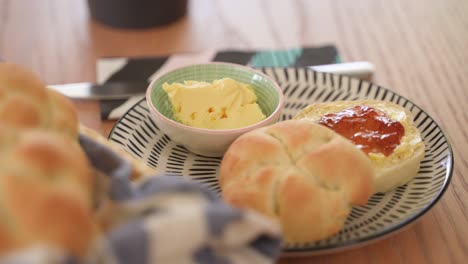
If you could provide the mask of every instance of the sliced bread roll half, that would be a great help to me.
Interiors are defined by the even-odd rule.
[[[380,137],[381,141],[376,141],[377,147],[386,147],[382,144],[388,144],[389,142],[386,137],[396,131],[389,129],[387,135],[384,130],[392,125],[401,126],[403,133],[397,142],[394,141],[389,144],[394,144],[394,148],[388,148],[382,151],[367,149],[366,153],[370,159],[375,172],[374,189],[377,192],[388,192],[399,186],[406,184],[417,175],[422,159],[424,158],[425,148],[420,132],[414,125],[411,113],[406,109],[399,105],[390,102],[375,100],[358,100],[354,101],[339,101],[333,102],[313,104],[300,111],[293,119],[303,119],[326,125],[346,137],[362,148],[364,147],[354,139],[357,133],[365,133],[372,140]],[[338,120],[333,118],[330,122],[330,116],[341,116],[345,115],[350,116],[352,112],[362,108],[373,109],[379,115],[376,117],[377,123],[370,126],[363,124],[363,119],[370,117],[372,119],[371,115],[358,116],[359,120],[347,119],[349,130],[337,131],[333,127]],[[323,118],[328,116],[328,122]],[[386,123],[385,120],[391,121]]]

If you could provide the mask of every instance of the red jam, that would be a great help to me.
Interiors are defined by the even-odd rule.
[[[327,114],[320,119],[319,123],[328,127],[345,137],[351,140],[355,145],[366,153],[382,153],[388,157],[399,144],[404,134],[404,128],[400,122],[391,120],[386,114],[379,110],[366,106],[355,106],[336,113]]]

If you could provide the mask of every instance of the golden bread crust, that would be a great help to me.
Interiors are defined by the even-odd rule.
[[[76,110],[70,100],[69,100],[62,95],[52,90],[46,88],[46,85],[32,72],[19,65],[8,63],[0,63],[0,119],[3,125],[9,126],[13,129],[29,129],[40,128],[57,131],[61,133],[69,135],[72,139],[77,139],[78,133],[78,116]]]
[[[30,128],[48,126],[50,118],[49,115],[48,95],[43,82],[35,76],[35,74],[18,65],[7,63],[0,63],[0,120],[5,124],[20,128]]]
[[[322,187],[302,173],[295,172],[286,175],[281,181],[277,195],[278,199],[279,215],[286,242],[309,242],[323,239],[338,232],[342,227],[345,220],[349,213],[350,209],[349,202],[340,191],[331,191]]]
[[[48,89],[48,93],[51,109],[51,128],[56,131],[63,134],[68,135],[73,139],[75,139],[78,137],[79,129],[79,124],[78,115],[76,110],[73,104],[64,96],[53,90]]]
[[[19,247],[45,242],[66,250],[77,256],[84,255],[91,240],[97,231],[92,213],[91,200],[93,173],[90,167],[86,156],[78,145],[71,145],[69,139],[62,135],[40,130],[30,130],[7,136],[13,142],[7,147],[3,147],[0,156],[0,209],[2,213],[2,220],[0,220],[0,232],[6,233],[7,241],[0,242],[0,255]],[[0,137],[13,133],[0,128]]]
[[[78,119],[77,114],[71,102],[63,96],[46,88],[45,84],[31,72],[18,65],[7,63],[0,63],[0,255],[38,244],[48,244],[64,250],[76,256],[84,256],[97,232],[96,222],[93,215],[92,201],[94,173],[84,152],[78,142]]]
[[[337,232],[342,226],[353,204],[365,204],[372,193],[373,172],[369,159],[350,142],[326,127],[304,120],[289,120],[267,127],[258,129],[243,135],[233,142],[222,160],[219,179],[223,198],[234,206],[253,209],[279,222],[283,229],[285,240],[289,242],[310,242],[325,238]]]

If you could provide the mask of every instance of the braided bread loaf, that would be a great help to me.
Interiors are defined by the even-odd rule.
[[[97,230],[91,203],[94,173],[85,155],[78,142],[78,121],[77,114],[71,102],[61,95],[47,89],[43,82],[32,73],[20,66],[8,63],[0,63],[0,255],[38,244],[44,244],[63,249],[77,256],[81,256],[85,254]]]
[[[89,166],[87,158],[77,143],[73,144],[69,139],[59,133],[42,130],[32,130],[17,132],[2,126],[0,130],[0,142],[1,146],[0,163],[0,255],[7,252],[36,244],[43,243],[64,249],[77,256],[82,256],[85,252],[96,231],[96,227],[92,214],[91,199],[93,172]]]
[[[78,119],[77,114],[71,102],[61,95],[51,90],[46,88],[45,84],[32,72],[18,65],[9,63],[0,63],[0,120],[2,124],[13,129],[29,129],[38,128],[56,131],[69,136],[73,139],[76,139],[78,134]]]

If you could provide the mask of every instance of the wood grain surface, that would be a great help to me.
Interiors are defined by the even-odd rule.
[[[90,20],[86,0],[0,0],[0,58],[27,66],[44,78],[49,84],[72,82],[95,81],[95,59],[104,56],[131,56],[162,55],[179,52],[232,48],[246,49],[281,48],[318,45],[331,43],[336,45],[345,61],[368,60],[376,66],[374,82],[391,89],[413,101],[424,109],[442,126],[452,145],[455,158],[455,169],[450,186],[439,203],[413,225],[385,239],[360,248],[323,256],[279,259],[279,263],[467,263],[468,253],[468,28],[468,0],[395,0],[391,1],[379,0],[308,0],[299,1],[275,0],[190,0],[188,15],[177,22],[164,27],[137,31],[112,29]],[[99,119],[99,107],[94,101],[76,101],[81,122],[107,135],[113,123]]]

